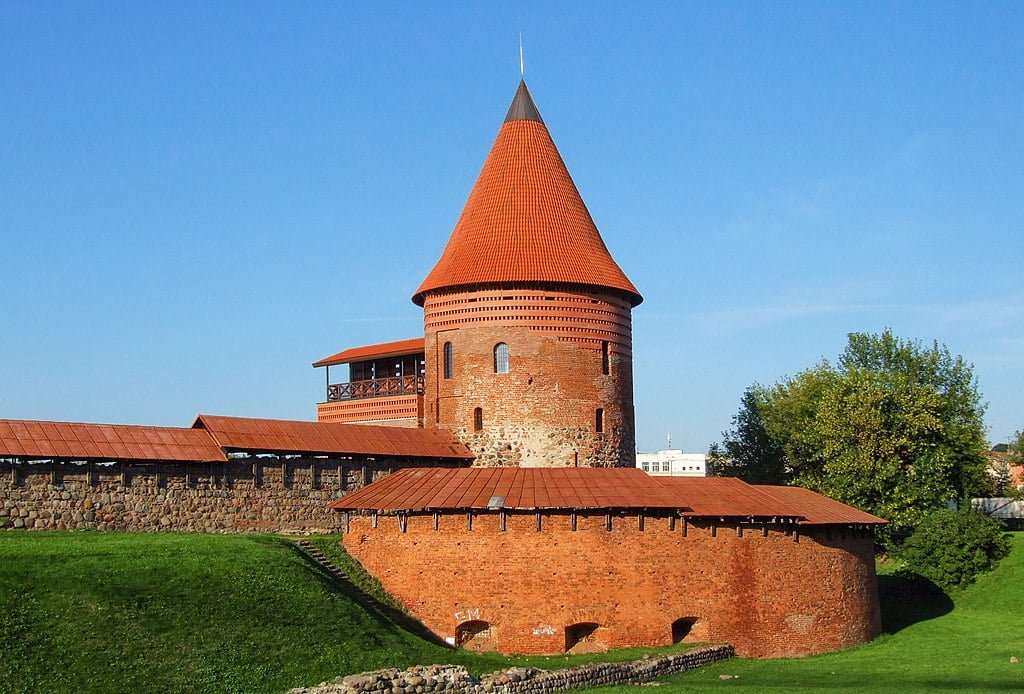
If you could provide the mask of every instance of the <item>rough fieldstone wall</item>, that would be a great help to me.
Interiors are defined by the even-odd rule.
[[[83,529],[145,531],[182,531],[238,533],[323,533],[340,532],[340,514],[326,510],[325,504],[398,468],[394,462],[380,461],[361,462],[320,459],[235,458],[226,463],[200,464],[132,464],[92,465],[68,463],[20,463],[0,462],[0,529]]]
[[[547,672],[536,668],[515,667],[486,674],[479,678],[473,676],[462,666],[448,665],[420,666],[404,670],[392,668],[339,677],[335,681],[310,688],[291,689],[288,694],[428,694],[432,692],[451,692],[459,694],[542,694],[579,688],[642,682],[663,676],[703,667],[733,657],[732,646],[723,645],[691,649],[685,652],[661,657],[614,663],[597,663]]]
[[[476,456],[475,466],[564,467],[634,467],[635,461],[630,301],[614,293],[597,290],[526,286],[430,292],[424,302],[426,379],[423,417],[426,427],[440,427],[454,432]],[[510,373],[495,374],[494,349],[499,342],[509,345]],[[451,342],[453,351],[452,378],[444,378],[443,344]],[[597,409],[604,411],[601,432],[597,425]],[[607,374],[604,367],[603,346],[608,343]],[[478,431],[475,412],[480,408],[483,424]]]
[[[758,657],[800,656],[848,647],[871,640],[881,631],[872,531],[866,529],[819,527],[794,532],[792,524],[712,525],[709,520],[684,522],[661,516],[585,514],[552,514],[512,513],[479,512],[468,522],[466,513],[411,515],[406,518],[379,517],[376,527],[368,516],[353,516],[343,537],[344,547],[414,615],[440,637],[475,648],[473,633],[487,635],[479,649],[496,649],[502,653],[555,654],[582,646],[590,650],[668,645],[675,641],[730,642],[740,655]],[[578,638],[581,626],[589,628],[586,644]]]

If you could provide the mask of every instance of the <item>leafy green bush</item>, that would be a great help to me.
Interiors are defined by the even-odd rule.
[[[974,581],[977,576],[994,568],[998,561],[1009,553],[1010,545],[1001,523],[971,509],[959,510],[943,509],[928,514],[906,541],[899,553],[905,571],[927,578],[943,588],[965,587]]]

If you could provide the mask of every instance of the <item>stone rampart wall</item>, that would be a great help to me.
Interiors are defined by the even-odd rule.
[[[303,533],[320,534],[340,531],[339,513],[326,510],[326,503],[385,475],[402,465],[393,461],[361,461],[309,458],[278,459],[277,457],[233,458],[228,463],[196,464],[173,463],[153,464],[18,463],[0,462],[0,529],[81,529],[147,531],[184,531],[238,533]]]

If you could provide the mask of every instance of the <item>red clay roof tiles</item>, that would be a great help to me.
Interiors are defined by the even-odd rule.
[[[342,351],[313,363],[313,367],[319,367],[330,366],[364,360],[423,353],[425,349],[425,341],[423,337],[404,340],[351,348]]]
[[[193,427],[205,429],[220,446],[224,448],[258,452],[367,455],[456,459],[470,461],[474,455],[448,431],[334,423],[199,415]]]
[[[546,127],[538,118],[513,118],[504,123],[440,259],[413,296],[413,302],[423,306],[425,294],[433,290],[460,286],[518,282],[566,283],[611,288],[625,293],[633,305],[640,304],[642,297],[609,253]],[[509,118],[525,89],[524,84],[517,93]]]

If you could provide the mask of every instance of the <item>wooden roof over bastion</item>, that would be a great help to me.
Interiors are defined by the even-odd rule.
[[[805,525],[884,525],[885,520],[803,488],[752,485],[735,478],[661,478],[651,476],[637,468],[406,468],[332,502],[327,507],[340,511],[368,511],[394,514],[425,512],[585,510],[613,509],[618,510],[677,511],[681,516],[693,518],[768,519],[786,520]]]

